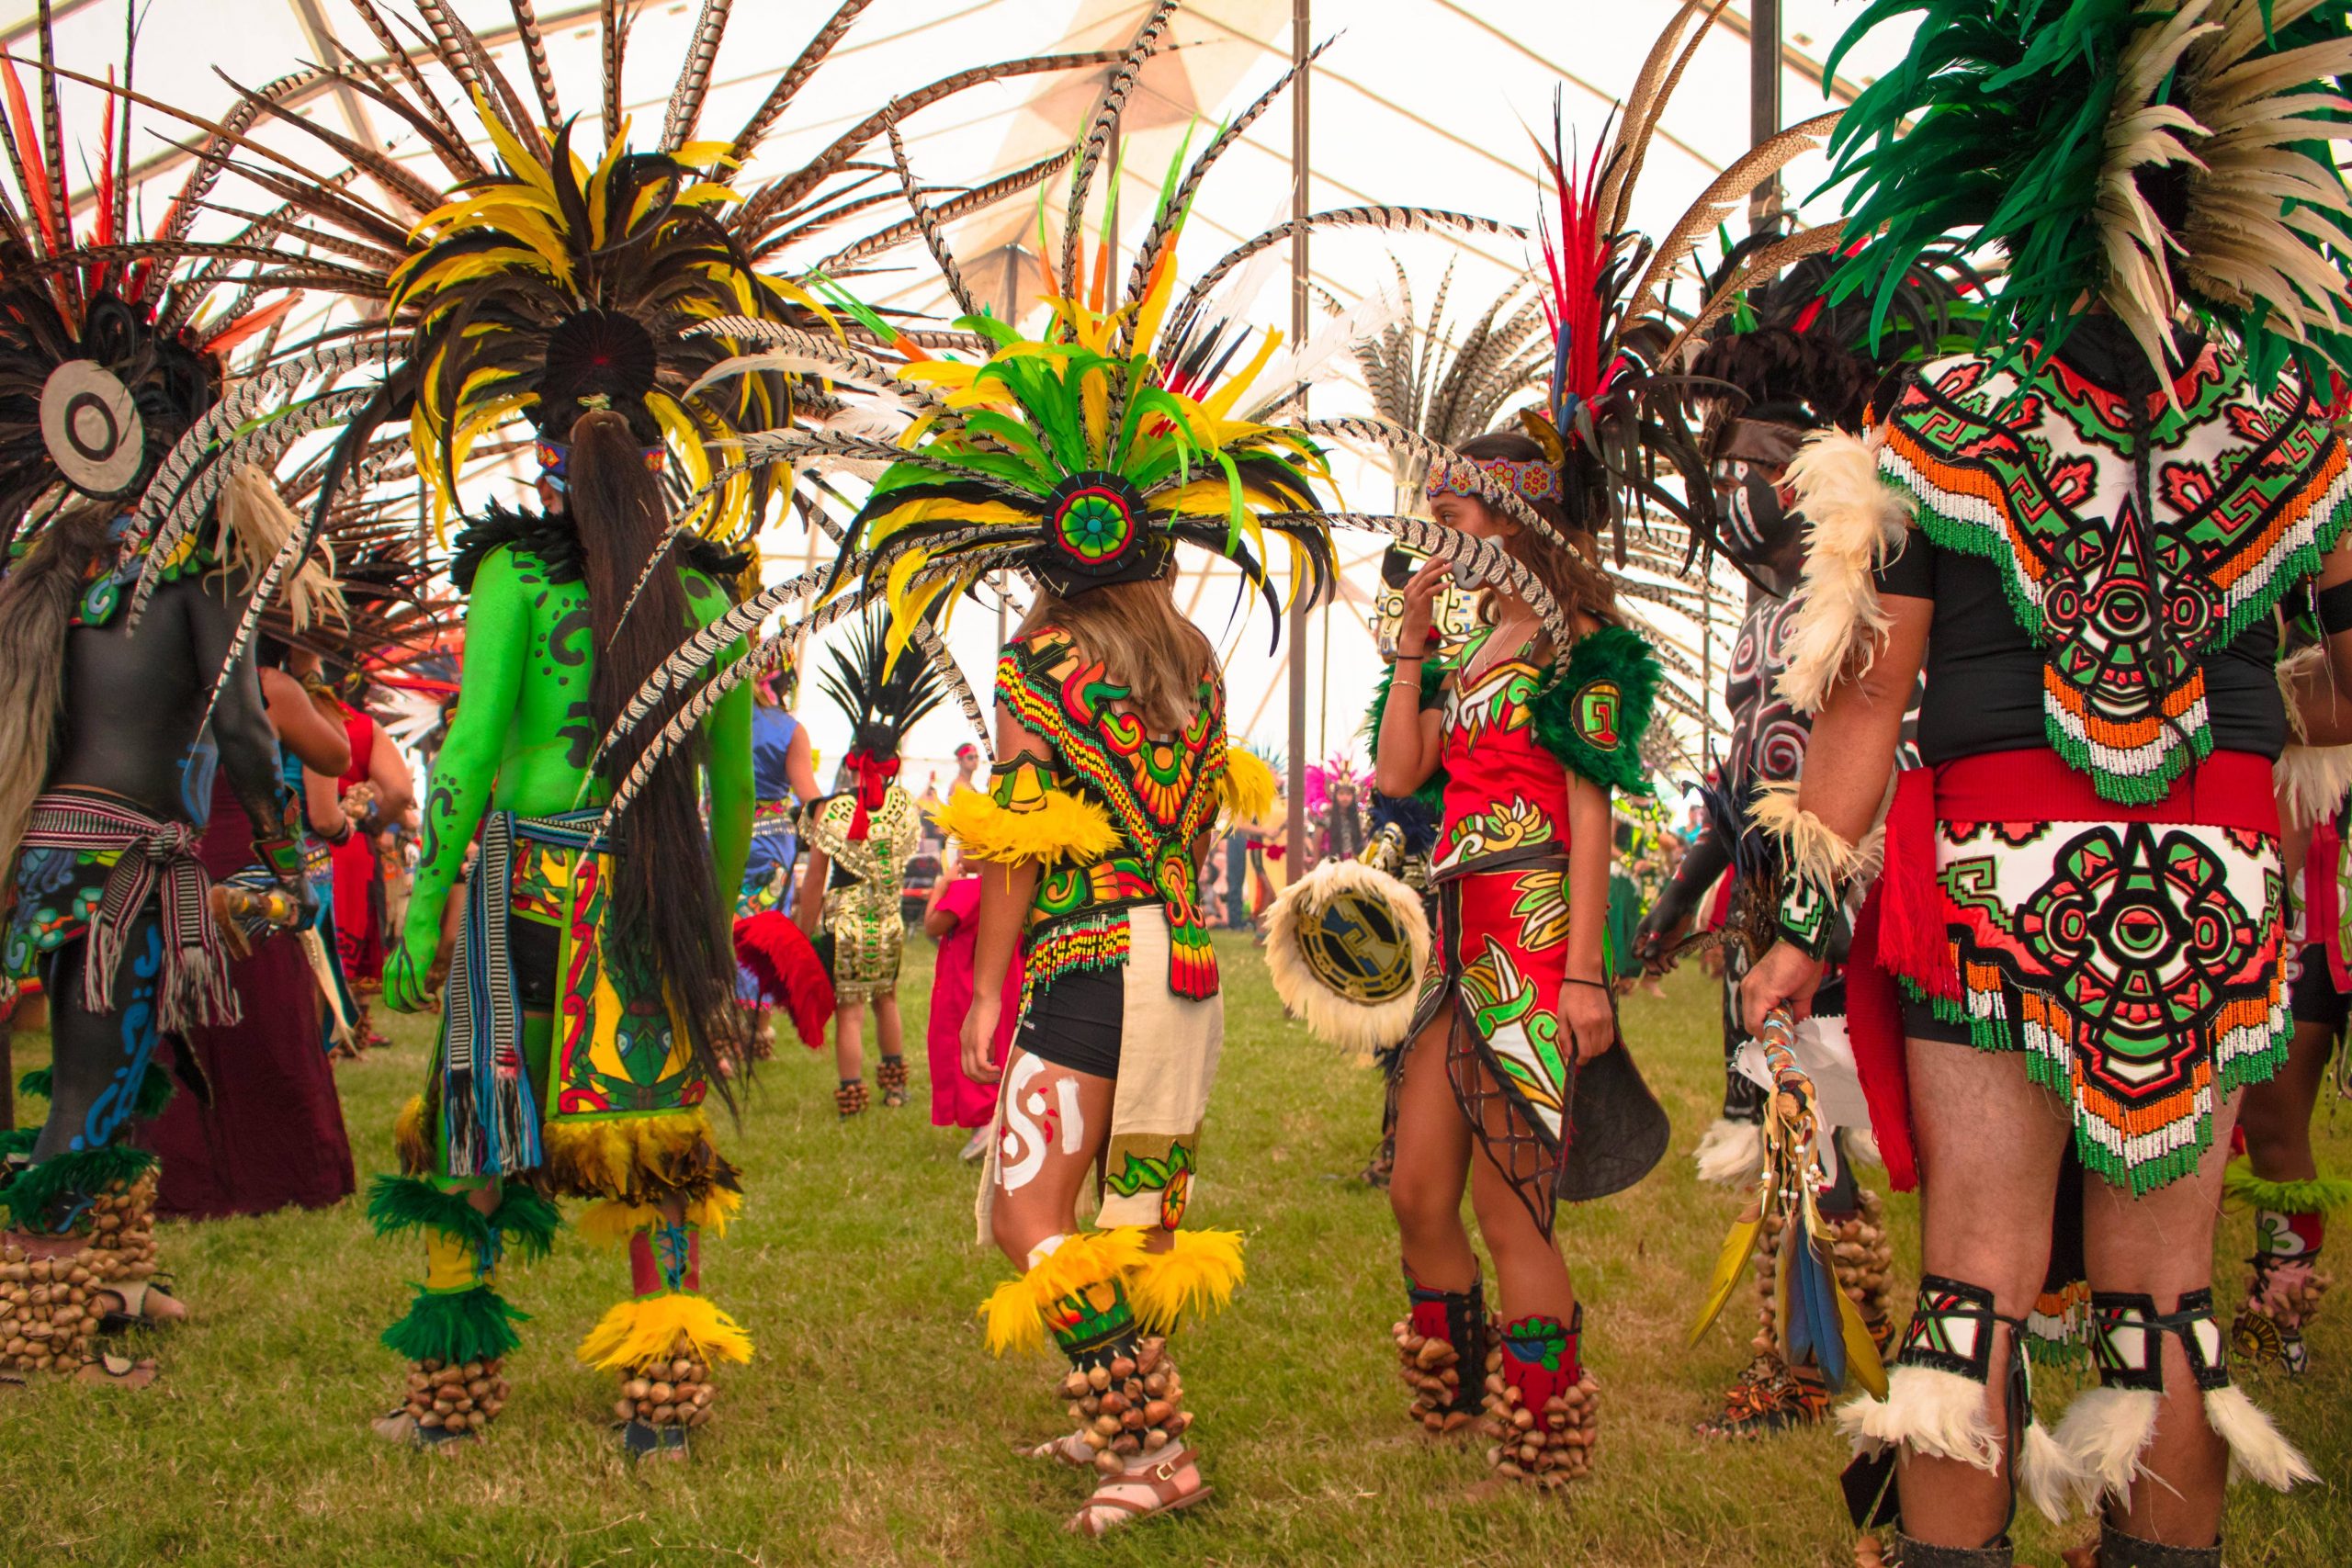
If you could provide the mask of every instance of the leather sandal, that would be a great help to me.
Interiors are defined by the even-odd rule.
[[[93,1293],[119,1298],[123,1306],[102,1313],[97,1329],[101,1334],[118,1335],[141,1325],[158,1325],[184,1322],[189,1314],[184,1306],[178,1314],[156,1313],[150,1308],[152,1297],[177,1302],[168,1279],[161,1276],[144,1280],[114,1280],[100,1287]]]
[[[1204,1482],[1187,1492],[1174,1478],[1188,1471],[1198,1476],[1196,1462],[1188,1449],[1179,1448],[1141,1469],[1131,1469],[1105,1478],[1066,1527],[1069,1532],[1094,1539],[1150,1516],[1181,1511],[1211,1498],[1214,1490]],[[1148,1502],[1120,1494],[1124,1492],[1146,1494]]]
[[[1053,1461],[1069,1469],[1093,1472],[1093,1449],[1082,1441],[1079,1434],[1073,1433],[1034,1445],[1018,1445],[1018,1451],[1027,1458]]]

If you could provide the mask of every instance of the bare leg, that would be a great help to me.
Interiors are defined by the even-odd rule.
[[[1408,1046],[1398,1088],[1395,1153],[1388,1194],[1398,1226],[1403,1261],[1414,1280],[1429,1289],[1457,1292],[1468,1291],[1478,1277],[1478,1265],[1460,1209],[1471,1156],[1471,1134],[1448,1082],[1445,1056],[1450,1018],[1440,1018]]]
[[[2241,1098],[2238,1116],[2245,1134],[2247,1154],[2254,1175],[2265,1180],[2285,1182],[2314,1179],[2318,1172],[2310,1140],[2310,1122],[2322,1089],[2334,1034],[2324,1023],[2304,1021],[2295,1024],[2286,1065],[2270,1081],[2248,1087]]]
[[[2180,1294],[2208,1287],[2224,1171],[2236,1105],[2233,1098],[2215,1113],[2212,1144],[2195,1173],[2138,1197],[2097,1179],[2086,1180],[2084,1220],[2089,1277],[2095,1291],[2144,1293],[2153,1297],[2159,1314],[2177,1310]],[[2129,1506],[2110,1506],[2108,1517],[2117,1528],[2143,1540],[2201,1548],[2217,1541],[2228,1465],[2227,1448],[2208,1422],[2178,1335],[2160,1334],[2165,1382],[2154,1438],[2140,1458],[2151,1478],[2132,1486]]]
[[[873,1000],[879,1053],[886,1057],[902,1055],[902,1033],[899,1009],[895,992],[876,993]]]
[[[835,1051],[838,1077],[845,1083],[863,1077],[863,1058],[862,1037],[864,1004],[860,1002],[844,1002],[837,1007],[835,1021]]]
[[[2057,1179],[2070,1128],[2066,1110],[2053,1095],[2029,1081],[2023,1054],[1984,1052],[1966,1044],[1911,1039],[1906,1047],[1921,1173],[1923,1271],[1990,1289],[1999,1315],[2021,1319],[2033,1305],[2045,1275]],[[1975,1549],[2001,1535],[2010,1508],[2011,1475],[1993,1474],[1968,1463],[1905,1450],[1898,1470],[1904,1532],[1925,1544]],[[1985,1409],[1993,1430],[2007,1448],[2005,1386],[2012,1331],[1995,1326]]]
[[[1498,1310],[1505,1322],[1537,1314],[1555,1318],[1564,1325],[1573,1325],[1577,1303],[1569,1273],[1555,1242],[1544,1233],[1504,1172],[1482,1151],[1471,1160],[1471,1197],[1479,1229],[1492,1258],[1496,1272]],[[1502,1102],[1498,1097],[1487,1102],[1499,1115]]]

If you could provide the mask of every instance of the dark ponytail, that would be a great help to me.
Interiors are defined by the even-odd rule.
[[[698,733],[664,758],[617,828],[608,908],[607,957],[628,970],[638,988],[663,983],[687,1029],[693,1055],[705,1078],[732,1110],[730,1081],[719,1068],[719,1044],[733,1037],[731,938],[712,871],[710,842],[699,810],[698,772],[708,750]],[[627,703],[695,627],[684,586],[675,568],[653,570],[624,624],[620,612],[653,552],[667,547],[668,514],[659,479],[645,465],[642,447],[625,415],[594,410],[571,425],[567,472],[570,513],[581,541],[594,641],[590,696],[595,720],[608,732]],[[692,689],[662,703],[605,761],[607,784],[623,779]]]

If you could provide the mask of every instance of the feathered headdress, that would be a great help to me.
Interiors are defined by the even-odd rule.
[[[2000,249],[2007,266],[1988,294],[1984,347],[2048,355],[2064,341],[2086,297],[2104,303],[2128,328],[2160,380],[2169,380],[2170,327],[2183,310],[2243,343],[2251,369],[2265,383],[2290,360],[2315,388],[2352,367],[2352,206],[2326,144],[2352,134],[2352,115],[2336,82],[2352,70],[2352,16],[2332,0],[1879,0],[1852,24],[1827,58],[1826,72],[1878,24],[1902,15],[1918,18],[1905,57],[1859,95],[1832,140],[1832,184],[1849,182],[1849,231],[1872,237],[1840,276],[1840,289],[1862,289],[1878,312],[1917,255],[1942,243]]]
[[[1528,431],[1562,468],[1567,514],[1591,533],[1612,526],[1622,546],[1628,515],[1661,513],[1706,536],[1715,516],[1706,463],[1682,415],[1677,385],[1685,352],[1733,303],[1750,280],[1835,246],[1839,232],[1834,224],[1807,229],[1759,247],[1685,320],[1666,308],[1668,286],[1730,211],[1793,159],[1818,147],[1838,119],[1832,112],[1781,130],[1734,160],[1655,243],[1632,228],[1633,197],[1650,146],[1674,91],[1725,0],[1687,0],[1657,38],[1612,126],[1580,164],[1568,145],[1556,107],[1551,145],[1537,144],[1549,195],[1540,229],[1553,352],[1545,406],[1522,417]],[[1657,482],[1661,463],[1675,470],[1679,492]]]
[[[845,637],[847,646],[830,649],[830,667],[820,673],[819,685],[824,695],[838,706],[853,725],[852,754],[863,753],[883,762],[898,758],[906,732],[941,704],[945,691],[934,669],[920,659],[891,660],[873,616],[854,621]]]
[[[59,112],[49,3],[39,6],[39,118],[13,59],[0,59],[0,86],[6,96],[0,133],[16,187],[14,198],[0,186],[0,560],[27,518],[51,492],[132,504],[143,495],[176,444],[220,399],[228,355],[255,334],[272,329],[294,300],[288,295],[264,305],[268,290],[248,285],[221,302],[222,267],[179,267],[131,231],[130,98],[107,98],[89,212],[77,231],[68,151]],[[166,242],[186,231],[199,187],[192,178],[165,218],[158,238]],[[127,26],[122,85],[132,80],[135,35]]]

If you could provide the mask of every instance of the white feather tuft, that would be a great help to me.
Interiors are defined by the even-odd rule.
[[[2018,1457],[2018,1478],[2020,1494],[2054,1524],[2064,1524],[2075,1510],[2084,1488],[2084,1479],[2069,1453],[2040,1423],[2030,1419]]]
[[[2296,829],[2308,828],[2336,814],[2352,784],[2352,745],[2320,747],[2290,743],[2285,747],[2274,766],[2274,777],[2282,825]]]
[[[2143,1472],[2139,1458],[2154,1435],[2160,1402],[2156,1393],[2143,1389],[2098,1388],[2085,1392],[2071,1404],[2053,1436],[2074,1472],[2078,1500],[2085,1508],[2098,1508],[2108,1497],[2128,1498],[2132,1483]]]
[[[1699,1179],[1720,1185],[1755,1179],[1763,1169],[1764,1149],[1762,1128],[1758,1123],[1718,1118],[1708,1128],[1692,1155]]]
[[[1883,1168],[1885,1162],[1878,1141],[1872,1129],[1867,1125],[1849,1125],[1845,1130],[1849,1158],[1857,1165]]]
[[[1331,862],[1283,890],[1267,914],[1265,952],[1272,984],[1287,1012],[1302,1020],[1315,1038],[1352,1054],[1362,1063],[1377,1051],[1405,1039],[1418,1006],[1418,987],[1408,987],[1397,998],[1370,1005],[1339,995],[1317,978],[1300,949],[1298,929],[1301,919],[1318,918],[1327,901],[1345,891],[1382,897],[1405,931],[1416,976],[1426,970],[1432,937],[1419,898],[1397,880],[1357,861]]]
[[[2207,1419],[2230,1450],[2232,1479],[2247,1478],[2282,1492],[2298,1483],[2313,1483],[2320,1479],[2305,1457],[2278,1432],[2269,1417],[2252,1404],[2244,1391],[2232,1384],[2208,1391],[2203,1399]]]
[[[1904,494],[1880,479],[1878,466],[1879,435],[1862,438],[1828,429],[1805,439],[1787,470],[1807,527],[1807,555],[1780,693],[1804,712],[1817,712],[1840,678],[1867,671],[1892,619],[1879,601],[1873,572],[1900,551],[1911,523],[1911,503]]]
[[[1892,1372],[1885,1400],[1864,1395],[1839,1408],[1837,1422],[1858,1453],[1873,1456],[1890,1448],[1904,1447],[1921,1454],[1961,1461],[1997,1475],[2003,1452],[1987,1410],[1988,1392],[1985,1385],[1958,1374],[1928,1367],[1898,1366]]]

